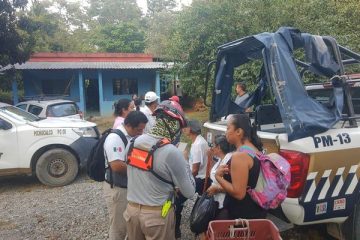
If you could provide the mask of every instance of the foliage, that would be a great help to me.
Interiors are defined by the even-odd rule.
[[[154,14],[153,17],[148,19],[147,24],[147,31],[145,32],[146,36],[146,51],[153,54],[155,56],[162,59],[166,59],[171,61],[173,57],[169,51],[172,39],[169,32],[173,31],[177,13],[173,12],[166,12],[164,11],[159,13]]]
[[[0,0],[0,67],[9,64],[13,64],[19,62],[24,62],[28,58],[30,53],[23,38],[21,36],[17,31],[17,27],[19,19],[16,18],[16,9],[20,9],[26,5],[27,1],[21,0],[14,1],[4,0]]]
[[[176,62],[176,66],[172,70],[173,75],[178,74],[184,90],[195,97],[202,96],[204,89],[204,82],[207,64],[216,57],[217,47],[222,44],[250,35],[267,31],[272,32],[277,30],[281,26],[292,26],[308,33],[335,36],[339,43],[355,51],[360,51],[360,39],[357,35],[360,31],[360,11],[358,0],[348,0],[344,1],[332,0],[306,0],[302,1],[294,0],[193,0],[191,6],[176,11],[177,0],[147,0],[148,10],[144,16],[134,0],[88,0],[86,5],[83,1],[55,0],[32,0],[32,5],[25,8],[27,0],[0,0],[0,65],[25,61],[31,52],[46,51],[89,52],[105,51],[110,52],[149,52],[162,61]],[[258,64],[248,64],[235,72],[235,78],[250,81],[255,84],[258,73]],[[5,85],[11,88],[11,83],[0,79],[2,83],[1,88]],[[349,71],[359,71],[351,67]],[[249,86],[250,90],[255,87]]]
[[[167,12],[173,10],[176,6],[176,1],[174,0],[147,0],[147,15],[151,17],[152,17],[157,14],[163,12]]]
[[[140,9],[134,0],[90,0],[90,6],[88,10],[88,13],[90,17],[97,20],[100,25],[107,24],[117,24],[123,22],[133,22],[135,21],[140,22],[141,15],[141,11]]]
[[[231,0],[227,1],[213,0],[193,0],[192,5],[175,15],[174,23],[168,27],[154,25],[147,34],[148,50],[159,52],[156,47],[156,43],[162,43],[161,55],[177,62],[180,67],[180,79],[185,90],[197,96],[202,95],[206,68],[208,62],[215,58],[217,46],[250,35],[268,31],[272,32],[283,26],[292,26],[308,33],[334,36],[339,43],[356,51],[360,50],[360,40],[357,36],[360,29],[360,18],[358,18],[360,11],[357,0],[340,1],[332,0],[321,0],[317,1],[309,0],[300,1],[296,0],[289,0],[285,2],[281,0]],[[236,78],[255,80],[258,74],[258,68],[252,63],[235,73]],[[162,36],[167,36],[167,40],[159,41]]]
[[[99,32],[98,37],[93,39],[93,43],[95,43],[100,51],[111,52],[121,52],[136,53],[140,53],[144,52],[145,45],[144,40],[144,33],[139,27],[132,23],[122,23],[122,22],[115,25],[111,24],[107,24],[99,28]]]

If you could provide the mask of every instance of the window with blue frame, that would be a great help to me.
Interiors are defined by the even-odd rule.
[[[38,93],[40,94],[48,95],[69,95],[69,87],[71,83],[71,80],[53,79],[48,79],[46,80],[42,80],[41,84],[42,89],[42,93]]]
[[[123,95],[134,94],[138,94],[138,81],[137,79],[119,78],[114,78],[113,81],[113,95]]]

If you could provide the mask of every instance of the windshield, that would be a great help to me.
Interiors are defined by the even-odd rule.
[[[66,116],[75,115],[79,112],[75,103],[61,103],[63,104],[58,104],[49,106],[47,112],[47,116],[52,117],[62,117]]]
[[[332,101],[334,101],[333,96],[333,89],[331,88],[322,88],[318,89],[313,89],[307,90],[309,96],[326,106],[331,107],[333,103]],[[352,101],[355,115],[356,114],[360,114],[360,88],[358,87],[352,87],[350,92],[352,97]],[[346,109],[344,109],[342,113],[346,113]]]
[[[40,120],[40,118],[19,108],[12,106],[5,106],[0,108],[0,111],[11,117],[21,121],[29,121],[31,122]]]

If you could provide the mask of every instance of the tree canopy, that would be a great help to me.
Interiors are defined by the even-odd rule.
[[[24,62],[28,57],[30,52],[29,51],[24,40],[17,30],[19,20],[16,16],[16,10],[24,7],[28,2],[23,0],[12,1],[4,0],[0,0],[0,66],[2,66],[18,62]]]
[[[282,26],[292,26],[309,33],[334,36],[339,43],[356,51],[360,51],[360,40],[358,36],[360,31],[360,8],[357,0],[340,1],[336,0],[302,0],[288,0],[285,5],[283,0],[193,0],[190,6],[178,7],[179,2],[175,0],[147,0],[147,12],[142,12],[135,0],[95,0],[79,1],[57,0],[33,0],[27,5],[27,0],[0,0],[0,65],[25,61],[31,52],[48,51],[81,52],[147,52],[164,61],[175,62],[176,66],[173,70],[180,74],[180,79],[185,90],[198,96],[202,93],[206,68],[208,62],[215,58],[218,46],[245,36],[267,31],[275,31]],[[242,78],[251,79],[256,78],[254,66],[243,69],[236,73]]]

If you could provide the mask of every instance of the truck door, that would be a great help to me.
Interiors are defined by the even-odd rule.
[[[17,171],[16,169],[18,166],[18,160],[19,162],[18,156],[19,152],[17,140],[17,135],[16,126],[10,122],[6,120],[0,116],[0,175],[6,175],[11,173],[12,172]]]

